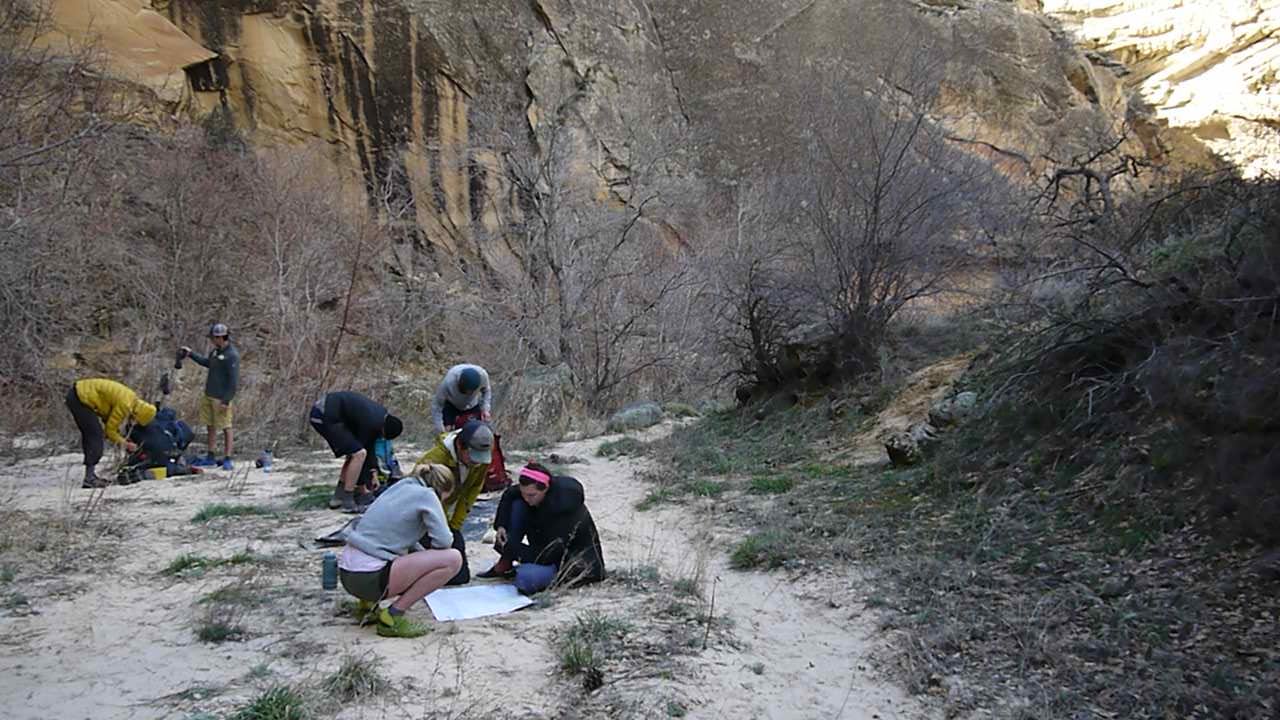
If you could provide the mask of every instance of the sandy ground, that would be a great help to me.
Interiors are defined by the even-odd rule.
[[[740,572],[727,568],[727,554],[738,535],[715,524],[711,506],[693,504],[642,512],[634,508],[648,488],[633,477],[643,461],[597,458],[594,451],[609,436],[559,445],[553,451],[585,459],[568,470],[583,482],[614,578],[598,585],[554,594],[533,608],[506,616],[442,625],[421,640],[384,639],[334,611],[339,593],[321,591],[318,572],[323,551],[310,540],[343,524],[345,516],[327,510],[288,510],[295,485],[332,482],[339,464],[323,454],[278,457],[274,473],[248,469],[109,488],[89,518],[84,517],[90,491],[78,489],[78,454],[61,454],[0,470],[0,566],[10,577],[0,588],[0,704],[7,718],[107,719],[225,717],[275,683],[314,684],[336,667],[343,653],[379,658],[393,690],[377,698],[345,707],[319,696],[314,706],[316,717],[537,718],[679,716],[704,718],[923,718],[938,715],[883,679],[872,659],[886,641],[858,600],[866,595],[855,575]],[[592,694],[558,673],[551,641],[578,614],[593,610],[629,617],[635,635],[658,634],[667,593],[620,579],[653,567],[665,578],[688,578],[702,585],[704,609],[713,593],[716,628],[704,650],[658,659],[656,666],[617,670]],[[194,629],[207,611],[202,596],[234,583],[256,588],[261,601],[238,618],[247,631],[242,641],[211,644],[197,640]],[[272,562],[212,568],[197,576],[173,577],[158,573],[183,552],[224,559],[245,549]],[[266,505],[280,510],[276,515],[191,522],[196,511],[212,502]],[[496,555],[475,543],[469,551],[473,572],[486,568]]]

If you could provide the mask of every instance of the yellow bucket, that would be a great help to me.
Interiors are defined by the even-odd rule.
[[[159,480],[167,479],[167,469],[163,467],[148,468],[148,473],[152,479]]]

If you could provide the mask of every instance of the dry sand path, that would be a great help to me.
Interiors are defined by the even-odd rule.
[[[226,473],[110,488],[95,516],[82,526],[75,519],[89,492],[70,487],[78,458],[69,453],[0,470],[0,489],[11,497],[0,520],[0,563],[14,574],[0,593],[22,593],[31,603],[0,610],[0,703],[6,718],[115,719],[225,717],[273,684],[315,685],[346,653],[379,658],[393,689],[378,698],[343,707],[317,694],[316,717],[363,718],[394,717],[452,718],[649,717],[686,712],[691,718],[924,718],[938,715],[883,679],[872,659],[883,640],[857,600],[865,595],[854,576],[742,572],[727,568],[726,557],[738,535],[716,523],[713,506],[692,504],[641,512],[634,508],[649,488],[633,478],[642,461],[596,457],[602,437],[559,445],[554,451],[586,460],[568,470],[582,481],[602,537],[607,565],[618,577],[656,568],[664,578],[703,578],[706,598],[714,588],[716,618],[729,618],[730,630],[715,635],[706,650],[683,657],[675,673],[606,676],[606,687],[590,694],[558,674],[551,641],[578,614],[595,611],[630,617],[635,634],[649,633],[664,597],[617,580],[556,594],[540,607],[497,618],[449,624],[418,640],[383,639],[334,612],[335,596],[319,589],[320,550],[309,539],[342,523],[344,517],[328,511],[288,511],[289,494],[297,484],[329,482],[338,463],[317,453],[279,459],[274,473],[238,470],[235,495]],[[240,642],[201,643],[193,631],[207,610],[200,598],[219,588],[246,584],[261,591],[240,619],[247,632]],[[174,578],[157,573],[183,552],[224,559],[245,549],[274,563],[214,568],[197,577]],[[285,510],[268,517],[223,518],[201,525],[190,518],[211,502],[267,505]],[[472,571],[486,568],[495,555],[487,547],[471,548]]]

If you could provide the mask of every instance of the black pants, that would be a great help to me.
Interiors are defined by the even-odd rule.
[[[77,394],[74,383],[66,396],[66,404],[73,417],[81,435],[81,442],[85,466],[94,467],[102,458],[104,451],[104,431],[102,423],[96,414],[92,410],[82,403]]]
[[[457,574],[445,584],[448,586],[468,584],[471,578],[466,552],[465,540],[461,530],[454,530],[452,548],[457,550],[461,553],[462,559],[462,564]]]

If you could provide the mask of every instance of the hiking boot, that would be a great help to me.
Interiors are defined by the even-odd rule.
[[[221,468],[226,471],[233,471],[233,464],[232,459],[228,456],[223,459],[220,464]]]
[[[355,503],[362,511],[365,509],[375,501],[377,496],[375,493],[365,492],[355,496]]]
[[[350,514],[357,514],[361,511],[355,501],[354,492],[339,488],[336,490],[334,495],[330,502],[330,507],[334,507],[334,502],[337,501],[337,509],[341,509],[342,512]]]
[[[414,638],[427,634],[431,631],[430,627],[410,620],[405,614],[392,616],[387,608],[380,608],[377,613],[377,635],[385,637]]]
[[[112,483],[108,480],[95,475],[92,475],[85,477],[82,483],[82,488],[89,489],[97,489],[109,486]]]

